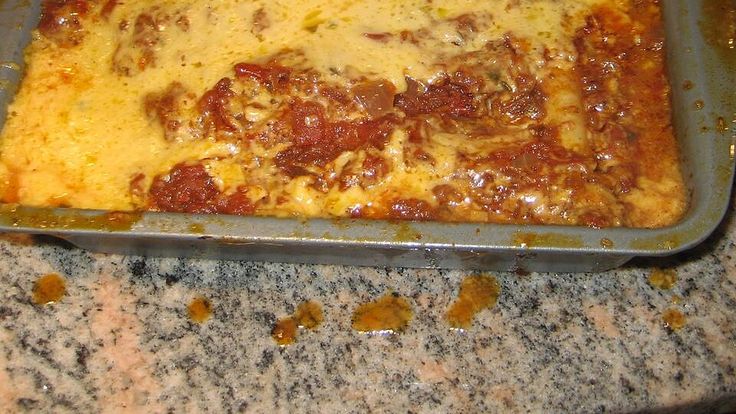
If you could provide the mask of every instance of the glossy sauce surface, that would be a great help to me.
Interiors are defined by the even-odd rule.
[[[651,273],[648,280],[650,285],[656,288],[664,290],[668,290],[673,288],[677,283],[678,279],[677,274],[674,270],[670,269],[654,269]]]
[[[409,302],[403,297],[393,294],[386,294],[377,300],[360,305],[354,312],[352,318],[352,328],[361,333],[377,334],[392,333],[397,333],[402,331],[406,328],[413,317],[413,311]]]
[[[455,329],[466,329],[470,328],[474,317],[481,311],[492,307],[496,304],[500,291],[500,286],[494,277],[489,275],[473,275],[465,278],[461,283],[458,297],[448,310],[446,314],[446,318],[451,327]]]
[[[324,318],[322,308],[319,303],[312,301],[306,301],[300,303],[292,316],[281,319],[277,321],[271,332],[271,336],[278,345],[283,346],[290,345],[297,341],[299,327],[311,330],[317,329],[322,323]]]
[[[66,282],[64,278],[54,272],[41,277],[34,283],[33,290],[33,302],[39,305],[43,305],[58,302],[63,298],[66,293]]]
[[[686,316],[680,311],[676,309],[671,309],[666,310],[663,314],[662,319],[666,327],[674,331],[678,330],[684,327],[686,323]]]
[[[187,308],[189,319],[198,324],[203,324],[212,317],[212,305],[208,298],[201,297],[195,297],[189,304]]]

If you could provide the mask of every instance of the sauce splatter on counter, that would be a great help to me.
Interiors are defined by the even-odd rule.
[[[198,297],[193,299],[188,306],[188,314],[190,319],[194,322],[200,324],[204,323],[211,318],[212,314],[212,307],[211,302],[207,299],[203,297]]]
[[[64,278],[57,274],[53,273],[42,276],[34,283],[33,290],[33,302],[39,305],[42,305],[54,303],[60,301],[66,292],[66,283]]]
[[[278,321],[272,330],[271,335],[278,345],[283,346],[291,345],[296,341],[298,333],[298,328],[304,328],[313,330],[319,327],[323,320],[323,314],[321,306],[317,303],[313,301],[307,301],[300,304],[297,308],[293,316],[281,319]]]
[[[686,324],[686,318],[684,314],[678,310],[674,309],[667,309],[663,315],[663,320],[666,327],[674,331],[681,329]]]
[[[671,269],[654,269],[649,277],[649,284],[654,287],[659,289],[666,290],[670,290],[676,285],[677,281],[677,275],[675,271]]]
[[[323,315],[321,307],[318,303],[311,301],[307,301],[299,305],[294,315],[294,319],[297,321],[299,328],[316,329],[323,322]]]
[[[293,344],[296,341],[298,325],[293,317],[289,317],[278,320],[271,333],[272,337],[278,345],[285,346]]]
[[[410,304],[406,299],[396,294],[388,294],[375,301],[360,305],[353,313],[352,322],[352,328],[360,333],[377,334],[391,334],[401,332],[406,328],[413,317],[413,312]]]
[[[471,325],[473,318],[482,310],[493,307],[497,301],[500,292],[500,288],[498,283],[494,277],[487,275],[474,275],[466,278],[462,281],[458,298],[451,306],[447,312],[446,318],[452,328],[459,329],[468,329]]]

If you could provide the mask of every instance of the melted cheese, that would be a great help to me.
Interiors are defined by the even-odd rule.
[[[164,90],[176,80],[196,97],[200,97],[223,77],[233,77],[233,66],[240,62],[261,62],[281,55],[283,64],[314,69],[324,81],[349,89],[355,77],[390,80],[399,93],[407,91],[407,77],[431,83],[443,75],[449,60],[511,37],[523,44],[523,62],[546,95],[543,123],[558,131],[562,147],[591,160],[579,168],[593,168],[593,159],[575,67],[578,57],[572,39],[591,10],[602,5],[626,13],[626,1],[586,0],[565,1],[553,0],[449,0],[437,3],[424,0],[364,1],[360,0],[234,1],[167,0],[121,2],[106,19],[93,11],[83,19],[84,40],[76,47],[61,47],[37,33],[27,52],[28,66],[23,84],[11,107],[2,138],[2,169],[5,184],[5,199],[31,205],[123,210],[144,208],[130,190],[132,176],[144,175],[144,187],[179,163],[201,161],[224,193],[245,185],[258,215],[343,216],[350,210],[394,197],[419,199],[438,205],[430,189],[462,180],[492,182],[499,188],[514,186],[498,173],[493,178],[460,163],[460,157],[481,157],[534,140],[523,126],[472,141],[460,132],[440,132],[422,146],[435,162],[411,162],[405,159],[409,133],[403,126],[393,131],[381,154],[391,168],[378,184],[345,188],[334,185],[325,191],[316,189],[313,176],[301,176],[288,180],[271,161],[289,145],[263,146],[253,142],[219,140],[212,136],[186,140],[165,140],[161,125],[144,114],[144,96]],[[529,191],[519,197],[541,221],[577,224],[563,212],[573,200],[573,192],[554,183],[545,191]],[[454,204],[460,221],[516,221],[512,218],[494,217],[467,197]],[[335,174],[366,157],[365,149],[345,152],[325,167]],[[142,14],[153,16],[156,25],[155,40],[136,41],[134,27]],[[471,37],[462,35],[456,20],[469,14],[478,18]],[[266,110],[251,107],[244,114],[252,122],[271,115],[266,97]],[[401,40],[401,32],[419,34],[416,42]],[[631,195],[629,203],[646,203],[646,197]],[[148,42],[152,59],[147,58],[142,44]],[[677,177],[666,188],[682,187]],[[389,33],[393,35],[380,40],[371,37]]]

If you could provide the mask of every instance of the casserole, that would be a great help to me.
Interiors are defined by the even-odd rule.
[[[297,219],[168,214],[164,213],[104,213],[71,209],[42,209],[7,205],[2,218],[8,230],[40,232],[61,236],[83,247],[94,245],[94,250],[133,253],[338,263],[538,270],[597,270],[613,267],[637,255],[667,254],[689,247],[701,240],[714,228],[725,210],[733,172],[731,120],[733,112],[727,91],[718,90],[716,82],[731,79],[732,73],[718,67],[723,57],[702,38],[698,25],[702,5],[668,2],[663,5],[668,46],[668,61],[675,129],[683,157],[682,167],[691,195],[690,209],[678,224],[654,230],[607,228],[603,230],[567,226],[499,225],[481,223],[395,222],[349,219]],[[9,43],[9,59],[22,66],[21,51],[38,16],[38,3],[31,8],[5,3],[2,17],[18,22],[3,40]],[[12,65],[5,65],[9,83],[3,98],[7,100],[20,76]],[[692,59],[705,62],[701,68],[683,64]]]

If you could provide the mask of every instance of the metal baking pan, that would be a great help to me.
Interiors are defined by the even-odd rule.
[[[598,230],[582,227],[396,222],[361,220],[290,219],[157,213],[117,213],[72,209],[43,209],[9,205],[0,207],[0,232],[19,232],[47,234],[65,239],[78,246],[92,251],[143,255],[197,257],[285,262],[322,263],[381,266],[461,268],[499,270],[553,271],[600,271],[616,267],[637,256],[666,256],[693,247],[705,239],[722,219],[728,205],[734,170],[734,143],[736,139],[736,57],[736,51],[721,50],[708,42],[703,36],[703,4],[711,0],[663,0],[675,129],[681,148],[683,168],[691,194],[690,210],[678,225],[655,230],[616,228]],[[22,75],[23,51],[39,18],[40,0],[7,0],[0,4],[0,128],[4,122],[7,103],[11,100]],[[697,110],[695,101],[702,101],[704,108]]]

